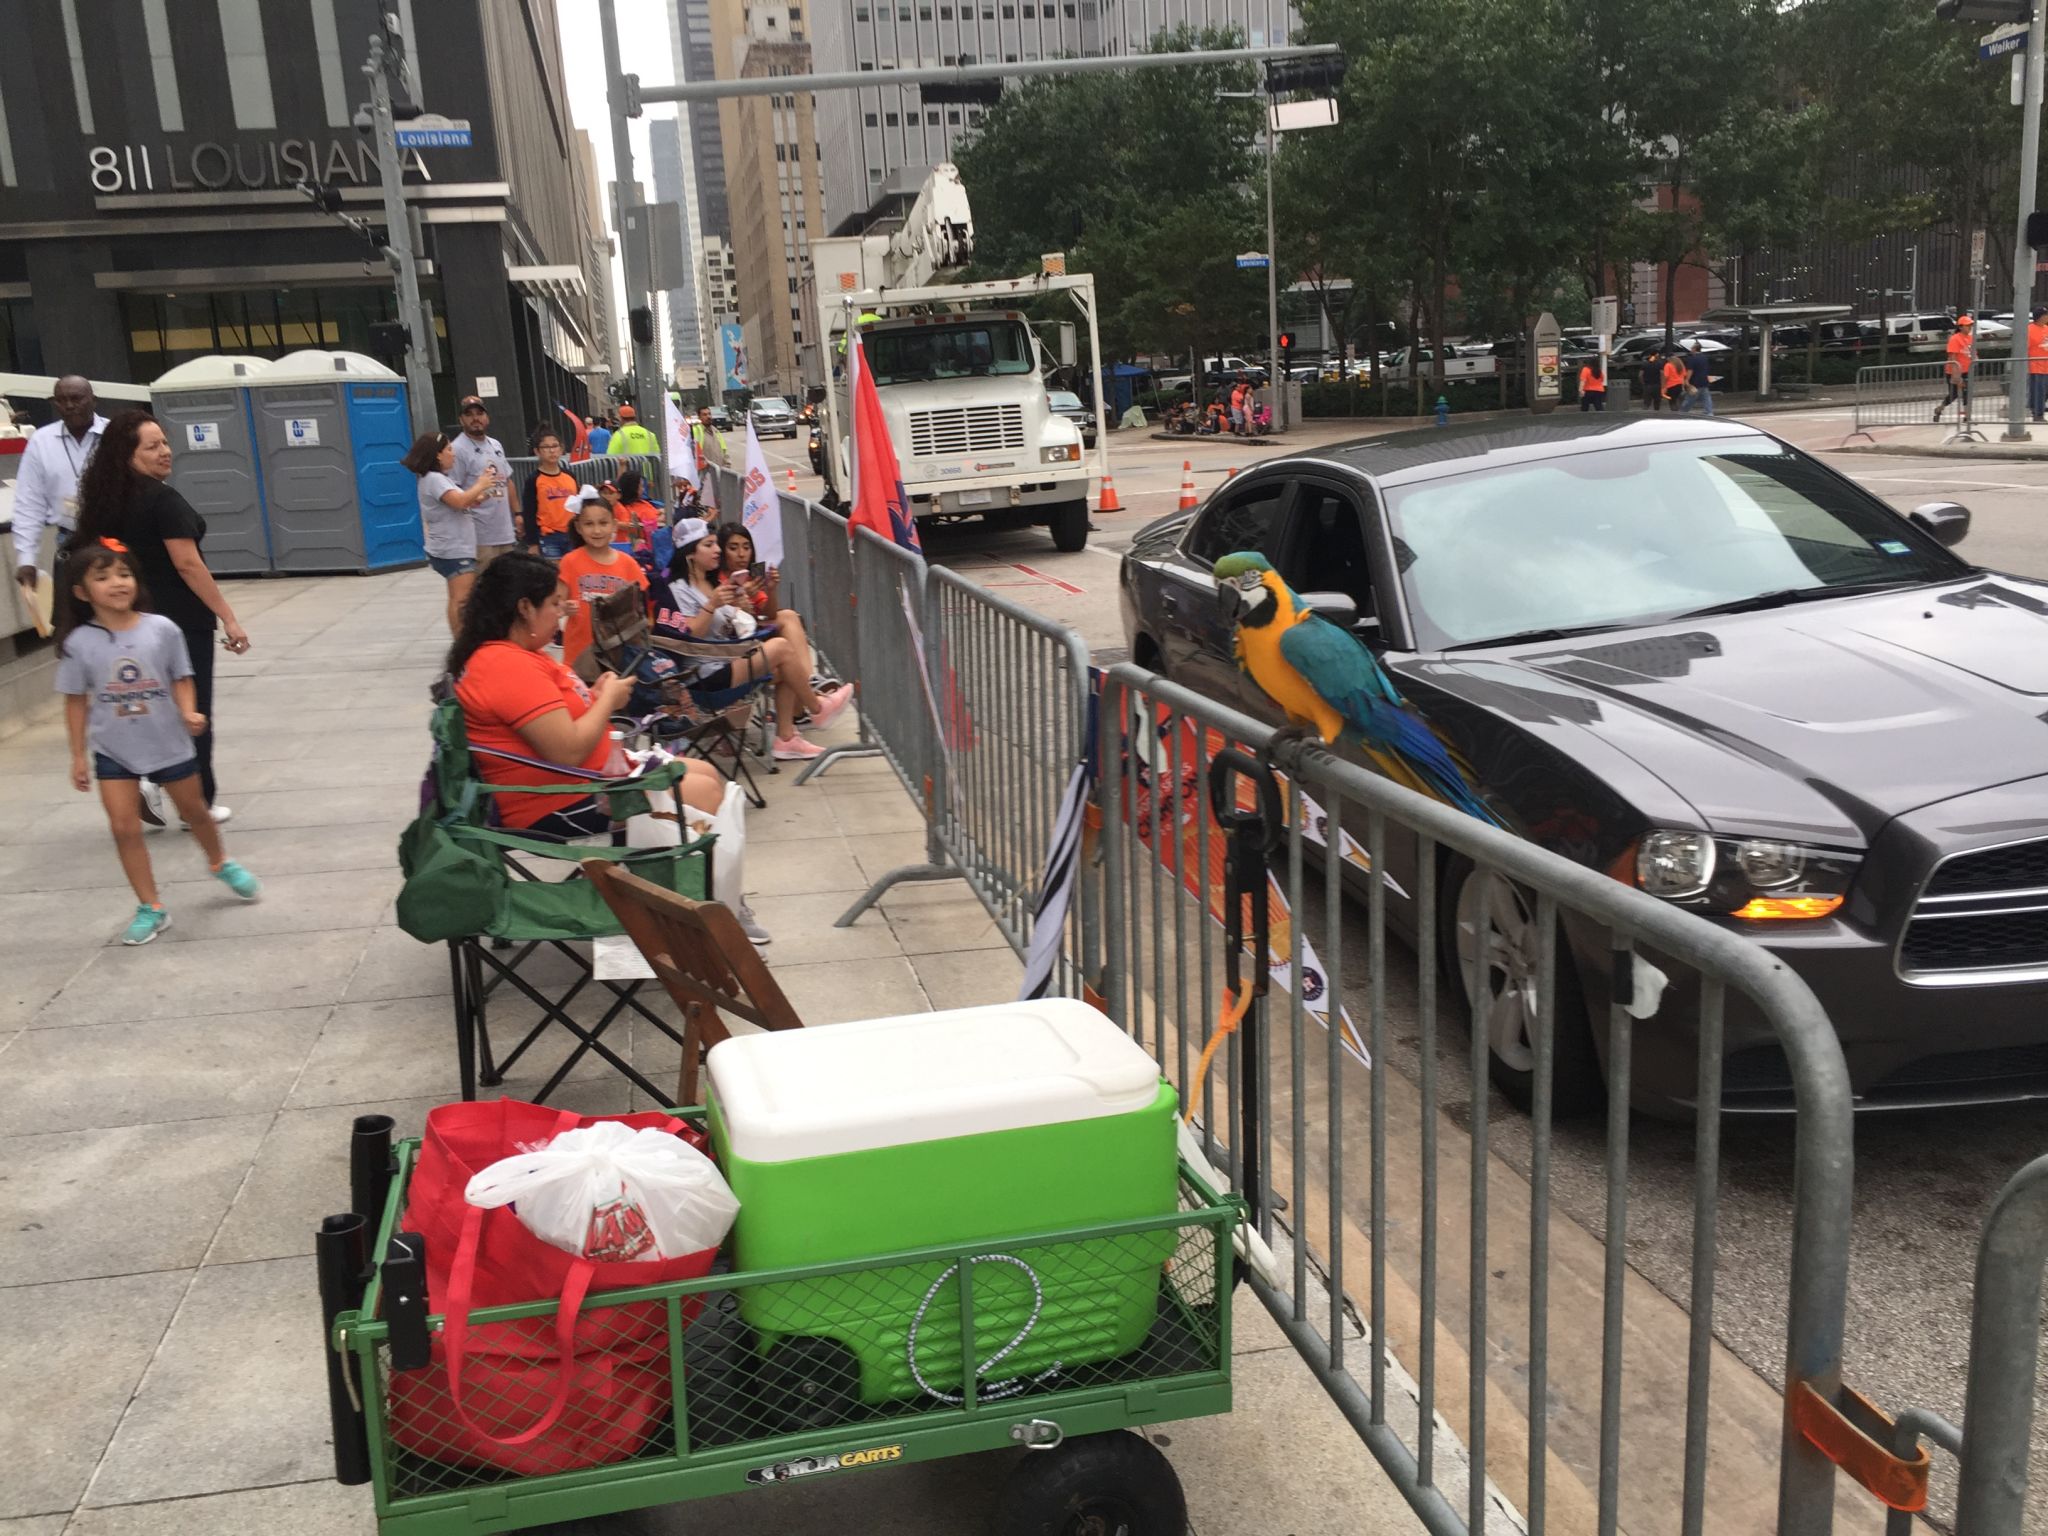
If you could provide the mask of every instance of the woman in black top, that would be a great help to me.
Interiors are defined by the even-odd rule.
[[[166,483],[173,466],[171,448],[162,427],[144,410],[127,410],[112,418],[79,484],[79,513],[71,547],[98,542],[119,542],[133,555],[157,611],[174,621],[184,634],[194,670],[195,707],[209,722],[194,744],[200,764],[203,793],[216,821],[227,820],[227,809],[216,804],[213,764],[213,640],[216,618],[224,631],[224,647],[238,655],[249,650],[250,641],[200,553],[206,522],[182,495]]]

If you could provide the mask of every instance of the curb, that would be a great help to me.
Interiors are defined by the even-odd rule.
[[[1952,444],[1921,446],[1898,443],[1846,442],[1829,452],[1990,462],[2048,463],[2048,440],[2036,439],[2038,446],[2030,447],[1991,441],[1979,444]]]

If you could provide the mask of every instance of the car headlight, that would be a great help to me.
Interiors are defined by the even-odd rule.
[[[1843,903],[1859,862],[1859,855],[1776,839],[1719,837],[1693,830],[1659,829],[1646,833],[1635,848],[1632,871],[1635,884],[1648,893],[1691,909],[1754,921],[1812,920],[1833,914]]]
[[[1065,444],[1041,448],[1041,462],[1049,464],[1076,462],[1080,459],[1081,449],[1079,444]]]

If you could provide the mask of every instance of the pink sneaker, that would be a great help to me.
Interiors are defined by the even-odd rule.
[[[807,760],[824,755],[825,749],[814,744],[796,733],[787,738],[779,738],[774,742],[772,755],[775,761]]]
[[[830,724],[853,700],[855,691],[852,684],[842,684],[838,687],[819,695],[819,707],[812,712],[810,724],[814,728],[822,728]]]

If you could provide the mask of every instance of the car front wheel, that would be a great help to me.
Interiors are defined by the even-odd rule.
[[[1473,1026],[1486,1034],[1492,1082],[1519,1108],[1527,1112],[1533,1105],[1539,1017],[1539,967],[1543,945],[1534,895],[1498,873],[1478,870],[1460,857],[1447,870],[1440,921],[1455,934],[1453,994],[1472,1015],[1471,976],[1483,930],[1486,952],[1480,1004]],[[1552,1110],[1559,1118],[1591,1113],[1605,1101],[1605,1083],[1577,967],[1561,929],[1554,935]]]

